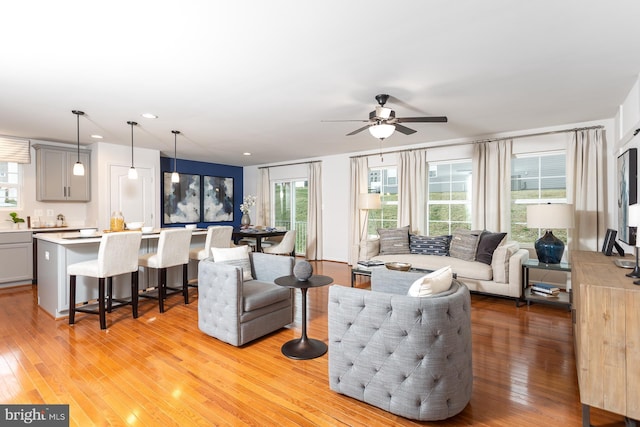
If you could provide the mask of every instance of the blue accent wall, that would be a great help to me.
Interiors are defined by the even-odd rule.
[[[229,178],[233,178],[233,221],[215,222],[197,222],[198,228],[205,228],[211,225],[233,225],[235,228],[240,226],[241,213],[239,207],[243,199],[243,168],[241,167],[219,164],[177,159],[176,167],[177,173],[205,176],[209,176]],[[165,223],[164,181],[164,173],[172,173],[174,166],[174,158],[160,157],[161,179],[161,192],[162,196],[161,207],[161,221],[162,227],[169,227],[176,226],[181,227],[185,224],[169,224]],[[203,207],[201,202],[200,208],[201,216],[201,220],[203,218],[202,211]]]

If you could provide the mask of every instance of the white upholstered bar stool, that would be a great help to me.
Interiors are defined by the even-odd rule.
[[[207,229],[207,233],[204,246],[190,249],[189,255],[189,259],[198,262],[212,256],[211,249],[212,247],[221,248],[228,248],[232,246],[231,239],[232,241],[233,226],[209,226]],[[188,281],[188,285],[197,288],[198,279],[197,281],[197,273],[196,277]]]
[[[75,311],[99,315],[101,329],[106,329],[106,312],[111,312],[113,308],[131,304],[134,319],[138,317],[138,258],[142,232],[121,232],[107,234],[102,236],[98,252],[98,259],[71,264],[67,268],[67,273],[70,277],[69,308],[69,324],[73,325],[75,321]],[[77,275],[98,278],[98,297],[97,302],[98,306],[86,304],[76,307],[76,281]],[[131,300],[113,299],[112,294],[112,280],[114,276],[131,273]],[[107,279],[107,288],[105,292],[105,279]]]
[[[159,303],[159,312],[164,313],[164,301],[169,294],[182,292],[186,304],[188,304],[188,294],[187,273],[189,258],[189,253],[192,230],[184,228],[174,228],[161,231],[159,236],[157,252],[145,254],[138,257],[138,265],[141,267],[158,269],[158,280],[157,289],[152,291],[146,291],[139,294],[140,297],[157,299]],[[167,286],[167,268],[173,267],[182,265],[182,287],[171,287]]]

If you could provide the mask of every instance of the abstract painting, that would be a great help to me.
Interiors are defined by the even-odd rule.
[[[203,222],[212,222],[233,221],[233,178],[218,177],[210,176],[203,176]]]
[[[200,221],[200,175],[180,174],[180,181],[177,183],[171,183],[171,173],[164,172],[164,216],[163,221],[165,224],[186,223],[196,223]]]

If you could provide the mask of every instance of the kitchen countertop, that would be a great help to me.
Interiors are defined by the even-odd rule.
[[[21,227],[17,229],[11,228],[1,228],[0,233],[23,232],[27,231],[36,233],[39,232],[48,232],[55,231],[59,232],[64,231],[76,231],[85,228],[91,228],[89,227],[77,227],[67,226],[65,227],[43,227],[33,228]]]
[[[79,232],[72,232],[63,232],[53,233],[49,232],[45,233],[38,233],[34,235],[35,239],[43,240],[62,245],[67,245],[89,243],[100,242],[102,235],[107,234],[103,232],[98,232],[92,236],[81,236]],[[154,231],[150,233],[142,233],[142,239],[155,239],[159,237],[161,229],[154,229]],[[201,235],[207,235],[207,229],[194,229],[192,235],[196,236]]]

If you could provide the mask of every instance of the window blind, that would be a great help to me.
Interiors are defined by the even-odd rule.
[[[0,161],[20,163],[26,164],[31,163],[30,150],[30,140],[19,139],[3,137],[0,137]]]

